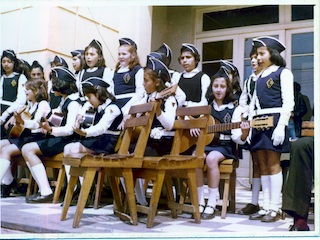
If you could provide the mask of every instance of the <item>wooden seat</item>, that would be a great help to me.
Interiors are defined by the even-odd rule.
[[[45,167],[53,169],[53,174],[54,180],[50,182],[50,185],[55,187],[53,201],[53,203],[58,203],[59,198],[64,181],[65,175],[65,169],[62,163],[63,161],[63,153],[61,153],[51,157],[39,156]],[[28,184],[26,196],[29,196],[31,193],[36,191],[36,186],[31,173],[30,172],[29,179],[25,182]],[[12,158],[12,161],[16,162],[18,165],[27,168],[24,158],[20,155]]]
[[[151,228],[153,225],[154,219],[157,213],[157,209],[162,187],[164,182],[167,190],[168,205],[171,210],[172,217],[176,218],[179,210],[193,213],[194,219],[196,223],[200,223],[200,216],[198,202],[196,183],[196,168],[202,168],[204,164],[204,155],[205,139],[204,137],[207,131],[208,116],[210,115],[211,107],[209,106],[199,107],[181,108],[177,109],[177,119],[174,124],[175,133],[172,148],[170,154],[160,157],[144,157],[142,168],[134,170],[134,178],[141,178],[153,181],[153,185],[150,202],[148,206],[137,205],[137,211],[148,215],[146,228]],[[175,203],[173,192],[172,179],[174,177],[179,177],[187,179],[189,186],[191,205]],[[182,140],[186,132],[193,128],[200,128],[200,136],[198,139],[194,154],[186,155],[181,155],[181,150],[186,146],[182,146]],[[197,116],[204,114],[204,116],[202,117],[191,119],[186,117]]]
[[[61,220],[65,220],[71,200],[73,191],[76,183],[79,176],[83,176],[84,178],[79,197],[73,223],[73,227],[79,227],[80,222],[85,204],[97,170],[103,168],[105,173],[108,177],[114,198],[114,211],[121,219],[130,220],[134,226],[138,224],[134,188],[134,184],[132,172],[132,168],[138,168],[142,167],[142,158],[144,154],[148,138],[155,113],[156,106],[157,102],[152,102],[144,104],[130,107],[129,113],[131,117],[125,121],[125,130],[121,144],[118,153],[109,155],[75,154],[65,156],[62,164],[71,165],[70,174],[70,181],[68,185],[61,216]],[[126,201],[129,208],[130,216],[127,216],[121,194],[119,183],[119,177],[123,177],[125,186],[126,196]],[[133,153],[129,154],[131,141],[137,137],[137,142]]]

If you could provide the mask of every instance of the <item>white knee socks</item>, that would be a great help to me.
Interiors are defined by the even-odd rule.
[[[263,209],[268,210],[270,209],[270,205],[269,207],[270,201],[270,175],[262,175],[261,178],[262,189],[263,195]]]
[[[42,164],[38,164],[30,168],[32,169],[31,171],[34,177],[35,176],[36,176],[35,179],[38,185],[41,192],[41,195],[45,196],[53,193],[49,183],[45,168],[43,164],[41,163]]]
[[[270,176],[270,190],[271,188],[270,197],[270,209],[276,211],[280,210],[279,209],[279,202],[282,188],[283,180],[282,171],[281,171],[278,173]]]
[[[251,203],[255,205],[258,205],[259,201],[259,195],[261,183],[261,178],[253,178],[252,181],[252,199]]]
[[[8,168],[11,173],[10,164],[12,163],[8,160],[3,158],[0,158],[0,181],[4,184],[8,185],[10,184],[12,180],[7,184],[6,182],[3,182],[8,180],[3,178],[7,175]],[[12,174],[11,175],[12,177]]]
[[[135,190],[137,202],[141,205],[145,206],[149,204],[148,203],[146,200],[146,197],[144,189],[144,179],[137,178],[139,179],[136,180],[135,186]]]

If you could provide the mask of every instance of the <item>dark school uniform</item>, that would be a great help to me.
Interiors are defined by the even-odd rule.
[[[116,129],[123,119],[123,115],[118,105],[109,99],[107,99],[106,103],[100,105],[96,111],[94,119],[93,125],[89,127],[84,130],[86,133],[86,138],[82,137],[79,141],[82,145],[92,150],[97,154],[103,153],[107,154],[111,154],[115,152],[115,147],[117,143],[121,131]]]
[[[280,117],[280,112],[283,104],[281,84],[280,75],[285,68],[280,67],[275,71],[266,76],[260,76],[256,83],[256,92],[258,100],[261,110],[258,111],[259,116],[273,116],[273,127],[266,129],[252,129],[252,133],[250,150],[254,152],[258,150],[271,150],[282,153],[290,151],[290,144],[288,134],[287,127],[285,127],[285,138],[284,143],[277,146],[273,146],[273,140],[271,139],[273,132],[277,125]],[[259,114],[259,111],[262,113],[265,112],[265,114]]]
[[[231,135],[231,130],[227,130],[220,133],[219,140],[218,142],[214,140],[205,147],[205,152],[208,153],[212,151],[217,151],[221,153],[227,158],[237,159],[237,158],[234,153],[235,153],[235,144],[232,140]],[[226,123],[231,123],[232,121],[232,117],[235,110],[235,107],[233,103],[225,104],[219,107],[218,106],[215,102],[214,100],[213,102],[213,108],[212,106],[211,116],[218,120],[221,124]]]
[[[50,137],[44,140],[38,141],[37,142],[41,151],[44,156],[53,156],[62,152],[63,152],[65,145],[71,142],[79,139],[79,135],[75,134],[73,131],[73,127],[75,123],[77,114],[81,106],[81,102],[78,93],[73,93],[66,98],[62,100],[61,105],[61,112],[63,115],[63,120],[60,127],[52,127],[52,132]]]
[[[28,143],[37,141],[42,140],[46,138],[46,134],[43,133],[41,128],[39,126],[39,122],[41,118],[47,116],[47,115],[50,111],[51,110],[48,102],[44,100],[40,102],[33,104],[29,102],[28,103],[27,109],[24,111],[28,112],[31,116],[31,118],[27,120],[24,120],[24,129],[20,136],[17,138],[8,138],[8,140],[11,144],[15,144],[21,151],[22,146]]]

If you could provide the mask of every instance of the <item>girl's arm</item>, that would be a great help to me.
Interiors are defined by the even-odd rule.
[[[195,106],[203,106],[208,105],[208,100],[207,102],[206,95],[207,91],[210,84],[210,79],[208,75],[206,74],[204,74],[201,79],[201,89],[202,95],[201,93],[201,98],[200,102],[198,102],[186,101],[188,102],[187,105],[188,107]]]
[[[114,73],[110,68],[106,67],[105,67],[103,75],[103,80],[109,84],[110,85],[107,89],[107,91],[113,95],[114,95],[114,84],[113,77]]]
[[[249,135],[250,127],[249,123],[247,124],[243,124],[241,127],[241,128],[231,130],[231,137],[234,142],[241,145],[245,143],[248,136]],[[242,120],[242,114],[245,110],[246,109],[239,105],[235,110],[232,116],[232,122],[241,122]]]
[[[171,96],[167,98],[164,105],[165,107],[163,112],[162,110],[160,116],[156,116],[157,118],[160,122],[163,127],[167,130],[171,130],[174,124],[175,118],[176,116],[177,102],[175,98],[176,97]]]
[[[73,127],[75,124],[77,115],[81,107],[81,105],[76,101],[71,101],[68,106],[68,112],[66,125],[61,127],[52,127],[52,132],[50,133],[54,136],[68,136],[72,134],[73,132]]]
[[[8,109],[2,113],[1,120],[5,121],[5,119],[7,119],[10,114],[18,110],[23,107],[26,103],[25,84],[27,81],[27,77],[26,79],[25,75],[21,74],[19,78],[18,85],[17,95],[17,99],[13,102],[12,103]]]
[[[291,113],[294,109],[294,100],[293,79],[294,79],[293,75],[291,71],[287,69],[284,69],[281,73],[280,77],[281,91],[282,100],[283,104],[282,105],[282,111],[280,114],[280,116],[278,124],[288,125],[289,120],[291,115]]]
[[[46,101],[44,100],[39,103],[38,108],[35,114],[34,119],[26,120],[24,120],[24,127],[30,129],[38,129],[39,127],[39,122],[40,122],[42,117],[46,117],[49,113],[51,110],[49,103]]]
[[[86,131],[86,137],[95,137],[104,134],[106,131],[111,125],[115,119],[115,118],[121,114],[121,111],[115,104],[111,104],[105,109],[105,113],[96,125],[93,125],[86,129],[82,129],[85,133]]]

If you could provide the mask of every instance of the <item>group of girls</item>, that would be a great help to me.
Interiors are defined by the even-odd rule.
[[[200,213],[203,219],[212,219],[215,215],[216,200],[220,178],[219,163],[226,158],[236,158],[234,143],[243,144],[249,139],[251,140],[250,150],[255,154],[260,170],[264,201],[261,210],[249,218],[270,222],[279,218],[278,206],[282,183],[279,177],[281,173],[280,162],[280,153],[288,150],[286,127],[293,105],[293,78],[291,72],[285,68],[285,63],[280,53],[285,48],[277,39],[270,37],[262,37],[253,40],[253,47],[258,64],[263,70],[256,78],[256,86],[241,94],[239,75],[237,68],[230,62],[222,60],[220,70],[211,78],[199,69],[200,55],[196,47],[188,43],[182,44],[178,61],[184,69],[181,74],[169,69],[172,53],[168,45],[164,44],[148,55],[146,66],[142,67],[138,56],[136,43],[127,37],[119,39],[118,60],[114,71],[105,66],[101,42],[94,40],[83,50],[72,51],[73,60],[76,76],[65,66],[53,67],[51,72],[52,90],[56,96],[61,96],[61,101],[57,109],[64,114],[65,117],[61,127],[53,126],[46,120],[47,112],[43,111],[41,116],[44,120],[32,118],[37,123],[38,132],[45,133],[45,139],[27,140],[23,139],[19,146],[9,139],[3,140],[7,146],[14,144],[13,150],[6,152],[1,146],[1,162],[6,168],[1,167],[0,178],[2,179],[10,165],[10,157],[21,152],[40,189],[39,193],[27,198],[27,202],[52,202],[52,194],[42,162],[38,156],[51,156],[61,152],[65,154],[80,152],[101,153],[112,153],[128,114],[129,109],[132,105],[155,100],[156,93],[174,84],[178,85],[176,94],[165,99],[157,99],[159,102],[146,153],[159,155],[168,154],[173,137],[172,129],[177,107],[212,105],[212,116],[222,123],[241,122],[240,129],[234,129],[221,133],[219,142],[213,141],[205,148],[209,196],[207,203],[204,198],[203,169],[197,169],[197,182]],[[266,130],[250,130],[249,122],[241,120],[245,111],[250,119],[255,115],[274,115],[274,127]],[[93,124],[86,129],[82,124],[85,114],[91,107],[96,113]],[[141,204],[147,204],[145,197],[137,192],[137,201]],[[192,129],[189,135],[197,137],[199,133],[198,129]],[[20,121],[19,114],[15,112],[16,123],[27,125]],[[58,57],[57,62],[64,63]]]

